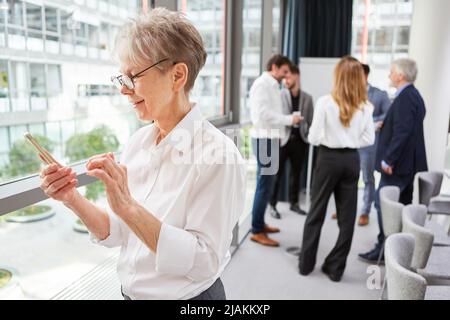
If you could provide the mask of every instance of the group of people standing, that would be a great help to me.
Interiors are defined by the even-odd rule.
[[[303,240],[299,257],[299,273],[305,276],[314,270],[321,231],[326,215],[329,200],[333,194],[337,208],[333,216],[338,221],[339,235],[335,245],[324,261],[321,269],[332,281],[340,281],[345,269],[347,257],[350,251],[357,214],[358,182],[361,169],[365,185],[364,202],[358,224],[362,226],[369,224],[369,215],[373,201],[377,210],[380,231],[377,244],[373,250],[359,256],[363,261],[376,262],[379,258],[384,239],[379,201],[379,188],[388,185],[395,185],[401,188],[400,201],[405,204],[412,202],[412,189],[415,173],[427,170],[423,129],[425,107],[422,98],[413,84],[417,75],[417,66],[413,60],[403,59],[393,61],[390,74],[391,86],[397,88],[396,97],[392,104],[386,92],[372,86],[368,82],[370,67],[349,56],[343,57],[335,67],[333,92],[318,99],[314,107],[311,96],[301,90],[298,66],[293,65],[286,56],[276,55],[270,59],[266,71],[254,83],[250,91],[250,106],[253,125],[252,137],[253,147],[257,160],[257,180],[252,212],[252,240],[263,245],[278,246],[278,242],[267,235],[281,231],[264,223],[264,214],[269,203],[270,211],[275,218],[282,217],[276,208],[279,188],[287,160],[291,163],[289,198],[291,211],[306,215],[303,233]],[[310,143],[316,147],[317,155],[315,159],[309,213],[301,210],[298,201],[299,193],[300,171]],[[381,171],[381,179],[377,192],[375,188],[374,169]],[[285,88],[280,88],[283,77]]]

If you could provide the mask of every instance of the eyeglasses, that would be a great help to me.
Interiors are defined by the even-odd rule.
[[[122,86],[126,86],[129,90],[133,90],[135,88],[134,79],[138,77],[143,73],[148,70],[163,62],[164,62],[170,59],[167,58],[162,60],[161,60],[134,75],[134,76],[130,77],[126,75],[112,76],[111,79],[112,83],[120,90],[122,89]]]

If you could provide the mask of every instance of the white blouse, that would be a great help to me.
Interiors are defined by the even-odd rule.
[[[375,142],[375,130],[372,118],[373,110],[373,105],[369,102],[361,107],[363,108],[355,112],[350,122],[350,127],[345,127],[341,122],[339,116],[339,108],[337,104],[334,100],[331,95],[327,95],[318,99],[314,111],[313,121],[309,132],[308,139],[310,143],[317,146],[322,145],[331,148],[349,148],[356,149],[371,145]]]
[[[153,124],[140,129],[133,135],[121,156],[120,162],[127,166],[130,192],[139,203],[162,222],[156,254],[151,251],[129,228],[126,224],[107,208],[110,221],[110,235],[101,242],[91,234],[91,239],[95,242],[108,247],[121,246],[121,251],[117,269],[123,292],[133,299],[188,299],[196,296],[210,287],[221,274],[230,259],[229,250],[232,238],[232,231],[243,211],[246,189],[246,176],[245,163],[233,142],[221,132],[202,117],[198,107],[194,107],[176,127],[157,146],[155,143],[158,131]]]

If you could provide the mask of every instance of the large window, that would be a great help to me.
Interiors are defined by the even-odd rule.
[[[281,43],[281,34],[280,30],[281,26],[281,0],[273,0],[272,17],[272,52],[273,54],[280,53],[281,47],[280,49]]]
[[[225,67],[224,69],[225,53],[224,47],[225,41],[225,7],[226,1],[222,0],[196,1],[194,0],[178,0],[178,7],[181,11],[185,12],[187,16],[194,24],[199,31],[203,39],[208,56],[206,63],[199,75],[195,85],[191,93],[191,99],[198,103],[204,116],[210,118],[222,116],[225,114],[224,103],[224,77]]]
[[[0,0],[0,200],[4,195],[4,190],[19,196],[25,189],[19,185],[23,182],[32,184],[35,178],[26,176],[37,174],[43,165],[31,145],[22,137],[26,131],[31,132],[61,163],[70,164],[84,160],[95,154],[111,151],[119,152],[132,134],[141,126],[127,100],[111,85],[110,76],[117,73],[119,67],[113,63],[110,54],[111,45],[119,27],[139,10],[138,1],[106,0],[42,0],[36,1]],[[9,243],[0,250],[0,299],[48,299],[78,279],[116,252],[91,244],[86,233],[79,233],[86,230],[65,207],[56,201],[46,200],[6,215],[0,215],[0,243]],[[78,189],[91,200],[103,205],[105,201],[100,184],[90,184]],[[12,275],[5,286],[4,274]],[[38,185],[31,191],[39,193]]]
[[[412,8],[413,4],[412,0],[372,0],[368,2],[364,0],[359,0],[354,2],[352,54],[358,59],[369,64],[372,70],[369,80],[372,84],[384,89],[388,89],[389,82],[387,78],[392,60],[408,56],[409,38],[412,15]]]
[[[117,66],[111,62],[110,50],[119,26],[125,22],[127,17],[133,15],[139,8],[137,1],[102,1],[108,10],[100,15],[96,13],[101,3],[95,0],[77,2],[78,6],[67,6],[65,0],[39,1],[0,0],[0,28],[3,27],[1,34],[5,35],[3,44],[9,48],[0,61],[0,111],[2,115],[0,125],[2,135],[0,151],[0,183],[35,172],[40,168],[25,165],[19,170],[12,170],[11,163],[21,158],[14,158],[13,153],[22,148],[24,131],[28,131],[47,139],[56,158],[67,163],[80,160],[72,158],[65,152],[67,142],[76,134],[86,134],[104,124],[106,128],[119,137],[119,148],[138,126],[136,117],[130,117],[133,111],[117,90],[112,90],[110,75],[117,73]],[[89,88],[83,96],[78,95],[81,86]],[[115,15],[111,15],[110,8],[117,8]],[[86,157],[93,155],[94,149]]]
[[[261,56],[262,38],[261,34],[262,16],[262,0],[243,0],[244,4],[243,17],[243,43],[242,60],[241,83],[241,93],[240,114],[241,122],[246,122],[250,121],[250,114],[248,102],[248,93],[254,81],[261,73]]]

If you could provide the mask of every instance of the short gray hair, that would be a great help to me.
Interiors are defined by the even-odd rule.
[[[417,64],[414,60],[410,59],[402,58],[404,59],[399,59],[392,62],[392,64],[396,69],[398,73],[402,74],[407,82],[414,83],[416,80],[418,72]]]
[[[121,61],[125,61],[136,67],[146,67],[153,63],[156,63],[164,59],[169,59],[168,63],[164,63],[157,66],[159,70],[164,71],[174,62],[178,63],[182,62],[186,64],[188,68],[188,78],[184,91],[189,92],[192,88],[199,72],[206,62],[207,54],[205,50],[203,41],[200,34],[190,21],[182,13],[178,12],[170,11],[164,8],[155,8],[146,13],[142,13],[124,25],[117,36],[115,44],[115,51],[116,57]]]

